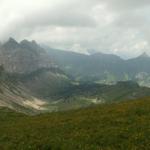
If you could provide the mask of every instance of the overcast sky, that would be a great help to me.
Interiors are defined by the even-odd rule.
[[[146,52],[150,54],[150,0],[0,0],[0,40],[3,41],[7,40],[10,36],[15,38],[17,40],[27,39],[32,40],[36,40],[37,42],[49,45],[51,47],[70,50],[85,53],[88,51],[93,52],[99,51],[107,53],[112,53],[117,54],[123,57],[131,57],[139,55],[142,52]]]

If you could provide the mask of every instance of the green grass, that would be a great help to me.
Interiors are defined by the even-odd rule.
[[[25,115],[13,112],[7,109],[0,109],[0,149],[3,150],[54,150],[150,150],[150,98],[142,98],[144,99],[130,101],[114,104],[106,104],[78,110],[55,113],[46,114],[35,116],[25,116]]]

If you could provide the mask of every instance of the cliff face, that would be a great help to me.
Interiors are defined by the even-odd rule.
[[[19,43],[14,40],[15,39],[10,38],[8,41],[0,46],[0,64],[3,65],[6,71],[12,73],[28,73],[32,72],[41,68],[47,68],[54,67],[54,65],[47,56],[47,53],[34,41],[28,42],[30,41],[24,40]]]

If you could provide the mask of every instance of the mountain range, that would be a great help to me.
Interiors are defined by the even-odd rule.
[[[29,114],[33,114],[47,112],[64,110],[75,109],[103,103],[109,103],[116,102],[128,99],[132,100],[141,97],[150,96],[150,89],[148,88],[150,85],[150,58],[144,53],[139,57],[127,60],[122,59],[116,55],[99,53],[87,55],[49,48],[42,47],[34,41],[24,40],[18,43],[15,39],[11,38],[8,41],[0,45],[0,107],[7,107],[14,110]]]
[[[118,81],[124,81],[133,80],[137,82],[141,85],[150,87],[150,57],[145,53],[144,53],[137,57],[131,59],[125,60],[115,55],[110,54],[96,53],[91,55],[87,55],[70,52],[63,51],[47,48],[47,52],[49,53],[49,57],[55,62],[57,63],[59,67],[63,69],[66,73],[70,74],[76,81],[88,81],[101,83],[108,84],[113,84],[117,82]]]

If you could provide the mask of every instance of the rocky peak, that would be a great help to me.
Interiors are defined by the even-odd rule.
[[[20,42],[20,46],[24,48],[33,49],[31,50],[35,49],[34,50],[36,49],[37,50],[41,47],[35,42],[37,41],[32,41],[24,40]]]
[[[9,42],[13,42],[17,43],[17,42],[14,38],[10,37],[8,41]]]
[[[47,55],[46,51],[39,46],[35,41],[32,41],[24,40],[19,43],[14,40],[13,38],[9,38],[9,40],[5,43],[2,46],[0,50],[0,64],[3,64],[5,69],[7,72],[18,73],[27,73],[32,72],[41,68],[49,68],[53,65],[52,64]]]
[[[21,41],[20,44],[27,44],[31,43],[27,40],[25,39]]]
[[[10,50],[18,48],[19,44],[16,40],[10,37],[8,41],[1,46],[6,49],[10,49]]]
[[[30,41],[33,43],[31,44],[38,45],[35,40]]]

